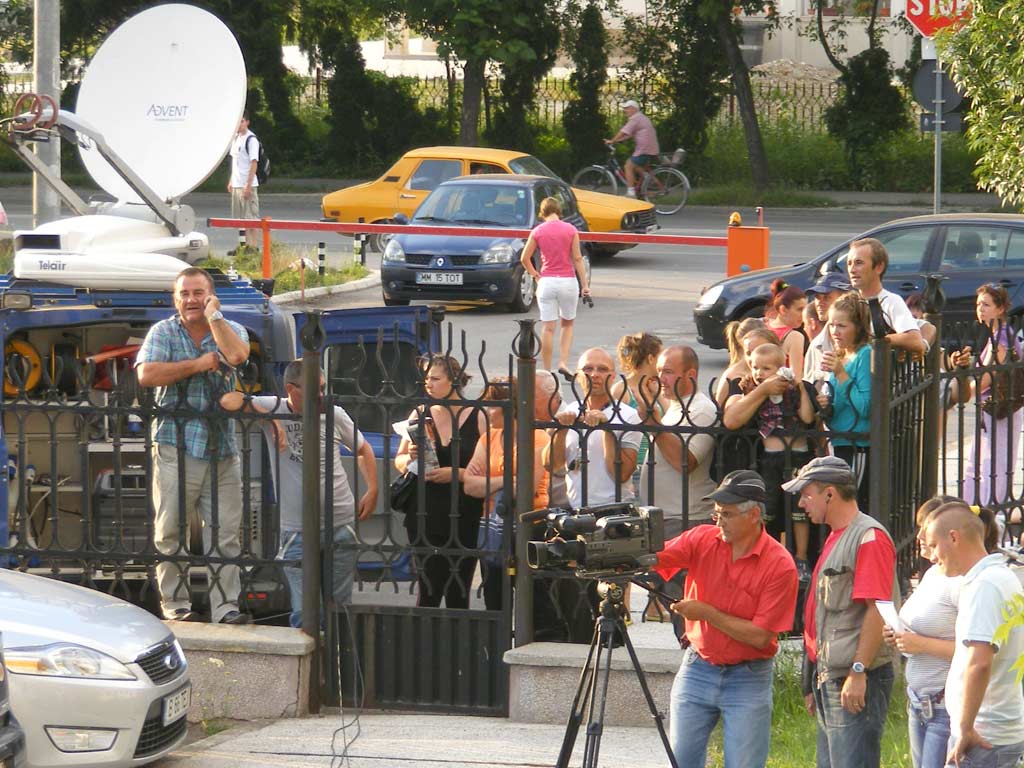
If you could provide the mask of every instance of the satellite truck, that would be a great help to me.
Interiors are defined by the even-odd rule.
[[[172,287],[177,273],[209,256],[209,237],[195,230],[195,213],[180,201],[216,169],[226,154],[245,108],[246,76],[242,54],[231,31],[211,13],[188,5],[167,4],[141,12],[116,29],[97,51],[81,85],[75,112],[57,109],[50,99],[27,94],[18,101],[13,116],[0,122],[3,139],[57,194],[75,215],[13,234],[14,272],[0,278],[0,342],[3,382],[0,489],[0,547],[19,544],[19,560],[0,554],[0,567],[27,566],[70,580],[141,587],[147,566],[124,557],[124,552],[147,550],[149,515],[143,425],[127,411],[135,402],[134,355],[151,325],[174,314]],[[381,308],[324,311],[322,357],[332,392],[356,378],[364,391],[375,392],[383,375],[395,379],[400,391],[415,388],[417,357],[439,347],[441,313],[429,307]],[[305,314],[284,311],[246,278],[211,270],[225,316],[247,328],[252,348],[245,376],[249,389],[282,394],[278,375],[299,353]],[[277,517],[263,440],[255,440],[248,460],[252,487],[248,489],[243,551],[270,560],[277,551]],[[37,158],[30,146],[59,136],[77,145],[85,168],[110,199],[87,203]],[[287,595],[274,568],[253,576],[243,602],[255,614],[281,610]],[[389,426],[383,413],[368,413],[357,421],[381,461]],[[376,516],[360,525],[364,537],[383,540],[389,514],[387,493],[381,493]],[[192,583],[202,593],[206,568],[195,568]],[[98,551],[122,553],[105,563],[87,555]],[[197,520],[190,527],[193,546],[199,546]],[[57,549],[74,553],[56,562],[50,555]],[[41,553],[25,558],[25,545]],[[354,461],[340,462],[351,475]]]

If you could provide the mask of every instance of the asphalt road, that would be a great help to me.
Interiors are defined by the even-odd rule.
[[[657,334],[666,343],[696,344],[692,310],[703,288],[724,277],[725,249],[690,247],[638,246],[615,257],[599,260],[593,266],[592,286],[595,308],[580,307],[573,349],[579,351],[594,345],[612,349],[623,334],[644,330]],[[926,211],[881,206],[869,208],[783,209],[766,211],[765,223],[770,229],[770,263],[775,266],[804,260],[818,254],[834,244],[885,221]],[[481,360],[491,374],[506,372],[519,317],[485,306],[452,307],[448,314],[458,347],[464,331],[469,358]],[[663,233],[723,236],[731,208],[690,207],[661,221]],[[273,218],[319,220],[319,194],[263,194],[262,213]],[[336,262],[351,255],[351,238],[302,232],[278,232],[274,240],[313,250],[318,240],[325,239],[330,260]],[[31,227],[31,196],[29,188],[16,187],[3,189],[0,194],[13,228]],[[377,306],[382,302],[379,287],[323,299],[312,305],[322,309]],[[186,201],[195,208],[198,221],[228,214],[227,195],[203,193],[190,195]],[[699,347],[702,364],[702,387],[725,367],[726,352]],[[222,253],[233,246],[237,235],[231,230],[207,230],[214,251]],[[757,224],[752,210],[741,210],[746,224]],[[371,268],[379,267],[379,255],[371,254],[367,265]]]

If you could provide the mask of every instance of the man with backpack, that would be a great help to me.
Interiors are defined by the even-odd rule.
[[[230,155],[232,159],[230,176],[227,188],[231,198],[231,217],[243,219],[258,219],[260,215],[258,194],[259,180],[257,171],[262,149],[259,139],[249,129],[249,116],[244,112],[230,150]],[[246,248],[259,249],[259,229],[246,229]],[[228,255],[234,255],[234,250]]]

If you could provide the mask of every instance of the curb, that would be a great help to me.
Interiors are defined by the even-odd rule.
[[[371,274],[358,280],[337,285],[307,289],[304,294],[306,300],[339,294],[357,291],[372,287],[380,284],[380,271],[371,270]],[[299,303],[303,300],[301,291],[292,291],[270,297],[272,301],[277,304]]]

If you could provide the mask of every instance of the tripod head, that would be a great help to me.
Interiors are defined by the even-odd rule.
[[[628,609],[624,602],[625,592],[624,588],[630,581],[629,575],[624,577],[601,580],[597,584],[597,593],[600,599],[599,608],[600,616],[613,619],[623,617]]]

